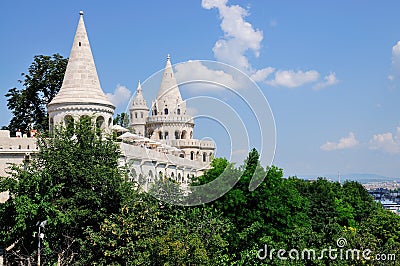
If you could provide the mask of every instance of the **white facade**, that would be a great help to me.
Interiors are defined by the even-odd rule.
[[[186,114],[186,104],[181,97],[168,55],[167,63],[157,99],[153,103],[151,109],[152,113],[149,117],[149,109],[143,96],[141,86],[139,82],[135,97],[130,108],[130,128],[138,134],[160,142],[167,147],[175,147],[172,151],[167,149],[159,150],[153,147],[131,143],[120,143],[121,156],[120,164],[128,166],[130,173],[130,180],[141,181],[145,178],[146,187],[156,180],[167,176],[184,185],[188,184],[193,176],[199,176],[209,167],[209,163],[214,154],[215,147],[214,142],[210,141],[193,139],[194,122],[192,117]],[[50,132],[58,125],[65,125],[71,121],[76,121],[83,116],[91,116],[104,133],[111,133],[113,124],[112,119],[115,107],[106,97],[101,88],[90,46],[83,19],[83,12],[80,12],[80,17],[63,82],[62,86],[59,92],[47,106],[49,117]],[[10,131],[0,131],[0,175],[5,176],[11,164],[22,164],[28,162],[32,153],[37,152],[36,138],[16,137],[10,137]],[[0,200],[4,201],[4,195],[0,194]]]
[[[180,157],[199,162],[205,163],[209,163],[214,156],[215,146],[213,141],[205,140],[200,140],[194,139],[194,119],[186,111],[186,102],[182,99],[178,85],[174,74],[169,55],[168,54],[166,65],[163,74],[157,97],[152,103],[151,110],[151,115],[149,115],[148,109],[142,93],[142,89],[140,83],[131,104],[130,111],[130,128],[133,128],[137,134],[142,135],[144,131],[146,137],[164,144],[175,147],[181,150]],[[146,115],[142,116],[143,112]]]

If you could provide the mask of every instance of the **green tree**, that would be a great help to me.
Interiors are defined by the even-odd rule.
[[[117,114],[115,118],[113,120],[113,124],[115,125],[119,125],[125,128],[128,128],[129,126],[129,115],[127,113],[123,112],[124,113]]]
[[[23,88],[11,88],[5,96],[7,97],[7,106],[12,114],[12,118],[7,128],[14,134],[19,128],[22,132],[26,133],[33,128],[43,132],[48,131],[48,118],[46,106],[58,92],[61,87],[68,60],[57,53],[51,56],[38,55],[34,57],[34,61],[30,66],[27,74],[22,73],[22,80],[17,81],[22,84]]]
[[[229,234],[230,222],[214,210],[204,206],[192,207],[181,207],[159,202],[146,193],[133,193],[132,197],[127,198],[118,214],[112,215],[101,224],[101,230],[97,232],[89,229],[88,245],[94,245],[103,255],[87,263],[103,265],[227,265],[229,261],[228,243],[224,236]]]
[[[15,167],[11,177],[0,179],[0,191],[9,190],[11,195],[10,200],[5,204],[0,206],[0,219],[3,223],[4,231],[0,235],[0,245],[7,247],[15,245],[11,250],[9,261],[25,258],[33,260],[36,254],[37,240],[32,235],[37,229],[36,222],[48,220],[45,233],[43,253],[43,261],[54,263],[58,258],[67,264],[83,262],[95,252],[87,248],[81,252],[81,247],[86,240],[85,232],[89,227],[98,230],[104,219],[119,211],[124,194],[124,185],[122,172],[118,165],[119,153],[114,143],[97,135],[89,118],[84,118],[75,124],[74,137],[64,127],[57,131],[53,138],[39,138],[38,143],[40,151],[36,155],[31,164],[24,169]]]

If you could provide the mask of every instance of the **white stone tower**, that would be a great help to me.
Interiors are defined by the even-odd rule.
[[[157,98],[153,101],[151,109],[151,114],[146,121],[146,128],[147,136],[162,143],[175,147],[179,149],[179,156],[185,158],[195,161],[206,163],[210,162],[215,150],[215,143],[211,140],[202,140],[194,139],[194,118],[186,113],[186,102],[182,100],[179,88],[175,78],[169,55],[168,56]]]
[[[47,106],[49,118],[50,131],[53,131],[54,125],[59,125],[66,124],[70,121],[77,121],[80,117],[85,116],[93,117],[94,122],[106,133],[111,133],[112,119],[115,107],[106,97],[100,85],[86,30],[83,18],[83,13],[81,10],[80,17],[65,74],[62,86],[59,92]]]
[[[129,108],[130,114],[130,128],[137,134],[141,136],[145,136],[146,134],[146,120],[149,114],[149,109],[143,96],[140,82],[139,80],[137,88],[136,93],[132,101],[130,109]]]
[[[182,100],[178,85],[174,75],[173,69],[170,60],[170,56],[168,55],[166,64],[161,83],[156,100],[152,104],[152,116],[147,119],[147,137],[157,140],[193,139],[193,129],[194,125],[193,118],[186,114],[186,102]]]

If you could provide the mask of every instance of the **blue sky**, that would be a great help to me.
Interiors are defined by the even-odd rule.
[[[68,58],[79,16],[79,10],[84,10],[86,25],[103,91],[112,95],[119,111],[126,109],[126,99],[134,93],[138,80],[146,80],[150,75],[164,67],[166,55],[171,54],[173,64],[190,60],[216,60],[230,64],[246,73],[254,79],[267,99],[274,115],[276,126],[276,152],[274,163],[285,170],[285,175],[321,175],[335,173],[371,173],[395,177],[400,176],[400,47],[400,29],[398,21],[399,1],[391,0],[381,2],[371,1],[225,1],[221,0],[193,1],[46,1],[1,1],[0,32],[0,89],[3,96],[11,88],[18,85],[17,81],[30,64],[34,55],[59,53]],[[10,118],[5,97],[0,97],[0,125],[7,125]],[[198,126],[198,137],[205,137],[206,132]],[[218,139],[218,132],[213,132],[213,138]]]

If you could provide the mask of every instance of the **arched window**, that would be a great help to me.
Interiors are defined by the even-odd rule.
[[[182,139],[186,139],[187,137],[187,133],[185,129],[184,131],[182,131],[181,137]]]
[[[163,137],[161,130],[159,133],[159,138],[160,140],[164,138]]]
[[[145,181],[142,174],[139,174],[139,176],[138,180],[139,184],[144,185],[145,183]]]
[[[164,114],[167,115],[168,115],[168,108],[165,108],[164,110]]]
[[[104,118],[103,116],[99,116],[98,118],[97,116],[96,123],[97,127],[101,129],[105,128],[104,127]]]
[[[136,111],[135,114],[135,118],[138,118],[138,115]]]
[[[179,139],[180,136],[178,135],[180,135],[179,132],[180,131],[175,131],[175,139]]]
[[[191,130],[190,135],[190,139],[193,139],[193,132]]]
[[[171,179],[174,179],[174,173],[172,171],[171,175]]]
[[[148,182],[153,182],[153,173],[150,169],[149,171],[148,176]]]
[[[167,130],[164,134],[166,140],[170,139],[169,138],[169,134]]]
[[[193,150],[190,154],[190,159],[193,160],[194,160],[194,154]]]
[[[205,152],[203,154],[203,162],[206,162],[206,156],[207,156]]]
[[[182,182],[181,178],[181,174],[179,172],[178,175],[177,182]]]
[[[177,109],[177,113],[179,116],[181,112],[179,108]]]
[[[143,118],[143,112],[141,112],[141,118]]]

